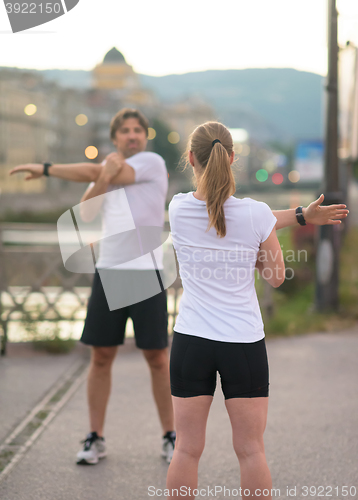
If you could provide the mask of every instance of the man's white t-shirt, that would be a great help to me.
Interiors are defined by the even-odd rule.
[[[165,204],[168,187],[168,174],[164,160],[160,155],[152,152],[140,152],[124,160],[135,170],[135,183],[123,186],[117,185],[111,185],[106,194],[101,208],[102,222],[102,236],[99,247],[99,257],[96,263],[96,268],[127,269],[163,269],[161,245],[152,254],[145,249],[140,256],[125,256],[125,252],[133,245],[133,237],[141,245],[140,236],[138,228],[151,227],[163,228],[164,224]],[[123,256],[124,254],[125,262],[121,262]]]
[[[206,232],[209,220],[205,201],[201,201],[194,197],[193,192],[176,194],[169,205],[169,217],[173,244],[176,251],[183,288],[178,317],[174,327],[177,332],[219,341],[232,342],[254,342],[260,340],[265,336],[263,323],[254,284],[255,278],[254,271],[260,244],[268,238],[277,221],[267,204],[248,198],[239,199],[232,196],[224,203],[224,209],[226,225],[226,236],[221,238],[217,235],[215,227]]]

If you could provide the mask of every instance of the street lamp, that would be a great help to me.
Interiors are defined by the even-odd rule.
[[[326,90],[325,148],[324,166],[325,172],[322,191],[324,195],[324,205],[339,204],[343,202],[339,182],[338,137],[338,54],[337,31],[337,17],[336,0],[328,0],[328,70],[325,90]],[[316,308],[320,311],[337,310],[339,303],[338,293],[339,277],[339,254],[341,241],[340,224],[320,226],[316,260]]]

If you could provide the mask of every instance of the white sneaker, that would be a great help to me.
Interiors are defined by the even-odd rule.
[[[162,457],[166,459],[167,463],[170,463],[172,459],[174,451],[176,436],[176,435],[175,431],[169,431],[163,436],[162,441]]]
[[[79,451],[77,455],[77,464],[86,465],[93,465],[97,464],[100,458],[103,458],[107,455],[105,441],[103,437],[99,438],[96,432],[92,432],[87,435],[86,439],[82,441],[84,445],[82,450]]]

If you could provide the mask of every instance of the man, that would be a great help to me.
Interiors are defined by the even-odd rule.
[[[81,216],[84,221],[90,221],[96,214],[88,210],[89,200],[98,197],[99,203],[97,209],[101,210],[104,237],[100,242],[100,248],[85,325],[81,340],[92,348],[87,391],[91,432],[86,437],[83,448],[77,455],[77,464],[96,464],[100,458],[107,456],[103,430],[111,383],[111,367],[117,353],[118,345],[123,344],[127,317],[133,320],[137,348],[141,348],[150,369],[153,393],[163,431],[162,454],[169,463],[173,453],[175,437],[170,390],[167,339],[167,306],[165,289],[147,299],[110,311],[102,283],[111,280],[117,283],[138,281],[137,276],[144,281],[153,271],[153,261],[146,256],[127,262],[120,262],[118,243],[115,236],[123,211],[119,201],[119,186],[124,187],[131,215],[136,226],[163,226],[166,196],[168,185],[168,176],[164,160],[157,154],[145,151],[147,143],[148,121],[138,110],[123,109],[113,117],[110,127],[111,139],[118,153],[109,154],[103,165],[88,163],[63,165],[39,164],[20,166],[13,169],[11,173],[28,171],[27,180],[40,177],[44,174],[64,179],[81,182],[91,182],[81,201]]]

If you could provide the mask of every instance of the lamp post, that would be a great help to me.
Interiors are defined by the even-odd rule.
[[[335,0],[328,0],[328,70],[325,90],[326,96],[325,140],[324,175],[322,190],[325,197],[323,205],[342,203],[342,194],[340,190],[339,181],[338,136],[338,54],[337,31],[337,12]],[[318,311],[337,310],[339,305],[338,293],[339,277],[339,255],[341,238],[340,233],[340,225],[327,225],[319,227],[316,263],[316,307]]]

